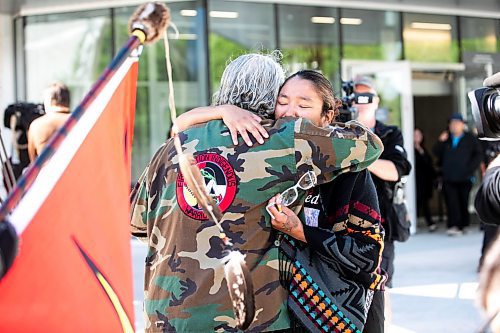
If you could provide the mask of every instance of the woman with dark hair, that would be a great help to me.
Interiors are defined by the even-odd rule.
[[[414,134],[415,166],[416,180],[417,206],[417,212],[423,213],[427,226],[430,232],[436,231],[437,227],[432,218],[430,212],[429,202],[432,197],[434,184],[436,173],[433,165],[432,158],[424,146],[424,137],[421,129],[415,127]]]
[[[281,253],[280,268],[283,272],[281,281],[289,291],[288,305],[295,318],[295,332],[315,332],[335,331],[342,327],[348,328],[353,332],[384,332],[384,309],[383,286],[386,278],[379,267],[383,243],[383,233],[375,187],[368,170],[340,175],[332,183],[311,188],[306,193],[300,179],[294,190],[297,196],[306,194],[305,207],[286,207],[279,195],[269,201],[268,210],[272,217],[272,226],[286,236],[278,238]],[[334,97],[332,85],[320,72],[304,70],[291,75],[281,87],[275,110],[275,118],[290,117],[306,118],[318,127],[328,127],[338,113],[341,101]],[[181,130],[193,124],[215,118],[222,118],[232,133],[233,140],[237,140],[239,132],[249,145],[254,145],[248,133],[252,134],[257,141],[262,142],[267,134],[259,123],[260,119],[237,107],[224,105],[216,107],[199,108],[180,116],[176,124]]]

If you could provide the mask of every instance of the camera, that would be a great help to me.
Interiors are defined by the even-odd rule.
[[[346,122],[356,118],[357,116],[357,111],[355,107],[353,107],[354,97],[354,83],[351,79],[351,81],[342,81],[342,87],[343,95],[341,99],[342,105],[339,111],[339,116],[337,117],[337,121],[342,122]]]
[[[342,88],[344,95],[341,99],[342,103],[342,107],[340,109],[340,113],[337,119],[340,122],[346,122],[358,118],[358,111],[354,105],[353,107],[353,103],[360,104],[369,104],[373,102],[374,94],[368,93],[354,93],[354,81],[342,81]]]
[[[468,95],[472,108],[472,113],[479,137],[484,140],[500,140],[500,72],[484,80],[484,87],[469,92]]]
[[[500,154],[500,141],[484,141],[483,148],[485,157],[485,161],[487,165],[495,158]]]
[[[4,114],[4,126],[11,129],[20,131],[27,132],[32,121],[41,116],[45,114],[44,108],[43,104],[35,103],[22,102],[18,102],[10,105],[5,109]],[[15,128],[11,128],[11,122],[14,115],[15,119]]]
[[[11,156],[9,159],[12,165],[12,169],[15,179],[18,179],[21,175],[24,168],[27,167],[30,162],[27,146],[28,140],[27,136],[30,125],[35,119],[45,114],[44,108],[43,104],[39,104],[24,102],[19,102],[9,105],[4,112],[4,126],[16,132],[16,136]],[[5,165],[1,165],[4,178],[4,186],[7,175],[6,167]]]

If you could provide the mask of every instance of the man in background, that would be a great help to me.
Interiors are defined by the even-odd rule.
[[[358,77],[354,79],[354,94],[365,94],[365,100],[370,102],[365,104],[353,103],[358,112],[358,121],[365,126],[371,129],[381,140],[384,146],[384,150],[379,158],[367,168],[371,173],[376,189],[383,226],[385,230],[384,247],[382,255],[381,267],[387,274],[388,278],[386,284],[387,287],[392,287],[392,281],[394,270],[395,249],[393,236],[394,224],[398,222],[393,220],[393,197],[395,185],[402,177],[409,174],[411,170],[411,165],[407,158],[407,154],[404,148],[404,143],[401,131],[395,126],[388,126],[381,122],[376,120],[376,112],[379,106],[380,99],[373,83],[368,77]],[[391,321],[391,308],[389,294],[385,292],[385,307],[384,311],[386,320],[385,324],[386,330]]]
[[[447,207],[447,234],[451,236],[456,236],[463,235],[465,228],[469,226],[470,221],[468,209],[469,196],[472,186],[472,181],[474,173],[479,166],[482,160],[482,150],[476,137],[470,133],[465,131],[465,124],[462,117],[459,113],[455,113],[450,116],[447,131],[442,132],[433,148],[433,151],[437,158],[441,169],[446,209]]]
[[[386,234],[384,241],[384,247],[381,266],[388,274],[388,278],[386,286],[392,287],[392,279],[394,272],[394,241],[392,237],[392,231],[395,229],[390,225],[397,222],[392,221],[391,213],[392,209],[394,185],[404,176],[409,174],[411,170],[411,165],[407,158],[407,154],[404,148],[404,143],[401,131],[395,126],[388,126],[381,122],[376,120],[376,112],[379,106],[380,99],[371,80],[366,77],[358,77],[354,79],[354,94],[365,94],[371,97],[371,103],[363,104],[354,104],[358,112],[358,121],[362,124],[371,129],[375,134],[379,136],[384,146],[384,150],[380,158],[369,166],[368,169],[371,173],[376,187],[382,219],[382,224],[385,228]]]
[[[46,114],[45,115],[34,120],[29,127],[28,136],[28,153],[31,161],[34,161],[43,149],[52,136],[66,121],[70,115],[70,92],[66,85],[57,82],[52,84],[44,91],[44,106]]]

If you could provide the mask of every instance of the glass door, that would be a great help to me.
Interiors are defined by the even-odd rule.
[[[414,128],[413,100],[412,89],[412,80],[410,63],[406,61],[389,62],[379,61],[368,61],[342,60],[341,64],[342,70],[342,77],[343,81],[350,80],[359,75],[366,76],[372,79],[377,89],[380,99],[380,107],[377,113],[377,119],[389,125],[396,125],[401,129],[404,140],[404,145],[411,163],[414,164],[413,132]],[[406,193],[408,209],[412,219],[412,232],[416,232],[416,190],[413,169],[406,184]]]

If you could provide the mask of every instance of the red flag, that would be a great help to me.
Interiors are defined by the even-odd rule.
[[[0,282],[0,332],[133,332],[133,293],[129,222],[129,200],[132,139],[136,98],[137,58],[129,57],[116,71],[65,138],[12,213],[10,219],[16,228],[20,237],[20,252],[11,269]]]

